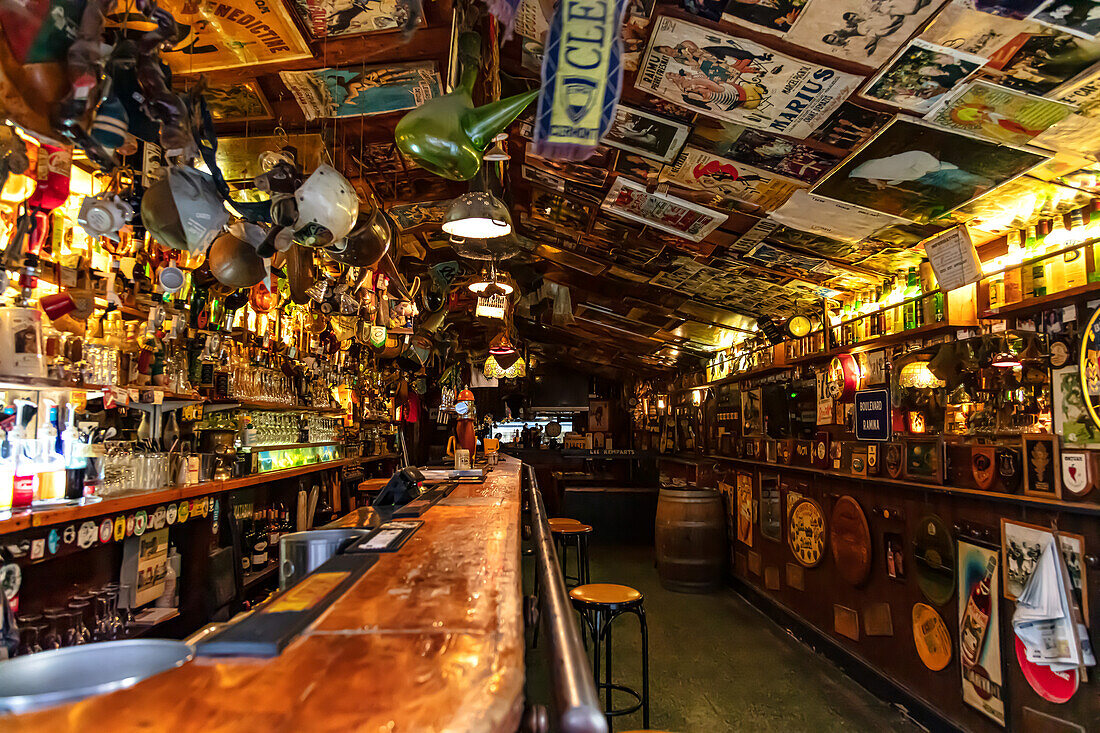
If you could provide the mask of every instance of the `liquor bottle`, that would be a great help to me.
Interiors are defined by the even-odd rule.
[[[1034,264],[1028,267],[1032,272],[1032,297],[1042,297],[1048,294],[1048,270],[1050,266],[1050,259],[1035,262]]]
[[[1021,302],[1023,298],[1023,269],[1021,265],[1024,255],[1020,242],[1020,234],[1015,230],[1010,232],[1007,238],[1008,252],[1005,263],[1008,268],[1004,274],[1004,305],[1010,305]]]
[[[1035,226],[1029,226],[1027,229],[1027,235],[1024,243],[1022,256],[1023,260],[1026,264],[1021,268],[1021,299],[1026,299],[1034,297],[1034,284],[1035,264],[1026,262],[1035,256],[1038,240]]]
[[[254,528],[251,538],[251,560],[252,572],[256,572],[266,567],[268,563],[268,534],[265,525],[265,513],[262,509],[258,514],[258,519],[254,520]]]
[[[902,327],[906,330],[910,330],[915,328],[917,324],[917,316],[918,304],[916,300],[909,300],[919,294],[919,284],[916,266],[908,268],[907,285],[905,292],[905,297],[908,302],[904,305],[904,319]]]
[[[1062,254],[1063,282],[1064,289],[1076,288],[1087,284],[1088,280],[1085,252],[1085,247],[1076,249]]]
[[[1004,305],[1005,301],[1005,274],[1001,273],[990,277],[988,282],[989,300],[990,309],[996,310]]]
[[[918,325],[931,324],[936,322],[936,304],[935,297],[940,293],[931,294],[938,289],[938,283],[932,265],[928,259],[923,259],[920,264],[920,277],[921,293],[926,296],[920,302],[920,315]]]
[[[874,308],[870,322],[870,332],[872,336],[877,336],[883,334],[884,318],[881,302],[882,298],[882,290],[881,286],[876,286],[873,291],[873,298]]]
[[[988,560],[985,577],[971,589],[963,619],[960,623],[960,642],[962,661],[965,667],[974,666],[980,657],[990,619],[993,600],[991,590],[992,577],[997,567],[997,555],[991,555]]]
[[[252,547],[252,537],[253,533],[252,526],[252,519],[241,521],[241,544],[242,572],[247,573],[251,571]]]

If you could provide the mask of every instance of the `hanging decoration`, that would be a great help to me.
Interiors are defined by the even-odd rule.
[[[610,128],[621,91],[623,70],[621,29],[627,3],[623,0],[594,5],[573,0],[559,2],[548,34],[542,70],[542,83],[534,133],[535,152],[551,159],[584,160],[595,151],[601,137]]]

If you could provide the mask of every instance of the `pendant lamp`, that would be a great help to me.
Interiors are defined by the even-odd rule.
[[[443,231],[453,236],[476,239],[490,239],[505,236],[512,232],[511,216],[506,206],[499,199],[487,192],[476,191],[466,193],[453,200],[442,225]]]
[[[493,146],[483,154],[482,160],[488,162],[504,162],[510,160],[510,156],[504,144],[508,137],[507,132],[502,132],[495,137]]]

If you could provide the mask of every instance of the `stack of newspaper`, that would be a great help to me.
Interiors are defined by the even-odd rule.
[[[1059,542],[1048,543],[1018,602],[1012,623],[1016,634],[1024,645],[1027,659],[1036,664],[1050,667],[1053,672],[1064,672],[1085,666],[1094,666],[1095,662],[1087,630],[1073,596],[1069,591],[1069,578],[1065,562],[1058,550]]]

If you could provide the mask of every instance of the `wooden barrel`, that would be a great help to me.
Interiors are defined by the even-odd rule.
[[[662,488],[659,495],[655,524],[655,538],[658,573],[663,586],[671,591],[700,593],[711,592],[721,587],[723,583],[727,540],[723,504],[720,494],[713,490],[686,490]]]

